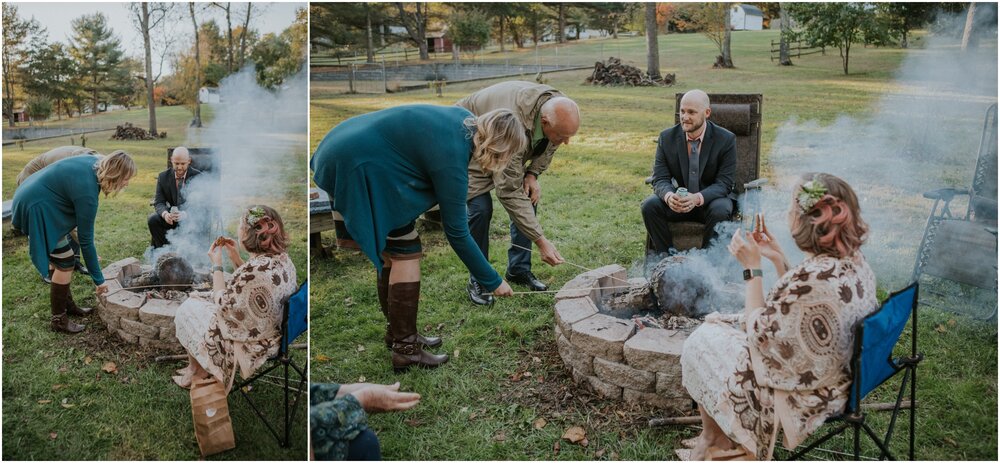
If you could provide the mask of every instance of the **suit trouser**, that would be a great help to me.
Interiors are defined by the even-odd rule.
[[[468,200],[467,205],[470,233],[483,254],[488,260],[489,236],[489,229],[493,211],[493,204],[491,194],[487,192]],[[507,274],[522,274],[531,270],[531,250],[532,243],[511,221],[510,230],[512,246],[508,250],[508,259]]]
[[[673,237],[668,225],[673,222],[699,222],[705,224],[705,229],[701,248],[706,248],[717,235],[715,228],[718,223],[730,220],[733,210],[733,201],[727,197],[718,198],[703,206],[695,207],[692,211],[685,213],[679,213],[671,210],[663,200],[654,194],[644,200],[641,207],[642,214],[646,229],[652,241],[653,249],[656,253],[662,253],[670,251],[673,247]]]
[[[172,225],[167,223],[160,215],[154,212],[148,218],[147,222],[151,237],[151,245],[155,248],[159,248],[169,244],[169,242],[166,237],[167,231],[171,230],[177,227],[177,221]]]

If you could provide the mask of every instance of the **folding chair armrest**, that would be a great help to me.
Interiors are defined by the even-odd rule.
[[[936,200],[942,200],[949,203],[956,195],[968,195],[969,193],[968,189],[945,188],[941,188],[939,189],[933,190],[923,193],[924,198]]]

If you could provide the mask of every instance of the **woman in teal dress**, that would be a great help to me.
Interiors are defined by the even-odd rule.
[[[78,307],[71,296],[70,283],[76,262],[67,236],[72,229],[77,228],[80,249],[99,296],[107,291],[94,242],[94,229],[100,193],[110,197],[125,188],[137,171],[133,159],[123,151],[117,151],[107,156],[79,156],[67,158],[56,162],[28,178],[16,189],[12,204],[12,226],[29,236],[29,254],[34,267],[43,278],[47,276],[50,266],[53,270],[50,292],[51,314],[51,328],[55,331],[74,333],[82,331],[85,327],[69,320],[67,315],[85,315],[92,310]]]
[[[463,108],[427,105],[404,105],[351,118],[334,127],[319,144],[310,162],[316,184],[333,196],[333,209],[344,216],[344,229],[337,234],[340,242],[353,242],[374,264],[379,275],[378,284],[380,304],[388,322],[385,342],[392,351],[392,365],[398,371],[412,366],[435,367],[448,361],[447,355],[433,355],[423,349],[440,345],[440,339],[424,337],[417,333],[417,317],[422,249],[415,227],[415,218],[436,204],[440,206],[444,232],[451,246],[476,279],[497,296],[512,295],[510,287],[490,265],[470,235],[466,207],[469,162],[478,162],[484,169],[500,173],[515,153],[523,151],[528,142],[523,126],[510,110],[496,110],[477,117]]]

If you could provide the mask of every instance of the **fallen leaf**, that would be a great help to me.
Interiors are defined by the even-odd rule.
[[[432,331],[432,325],[429,324],[425,325],[425,326],[423,331],[427,332]]]
[[[52,400],[47,399],[37,400],[38,405],[39,404],[48,404],[52,402]]]
[[[464,413],[468,412],[469,408],[468,406],[465,406],[460,409],[461,414],[462,413]]]
[[[358,380],[359,383],[363,383],[366,382],[366,377],[364,376],[360,376]]]
[[[543,418],[537,418],[532,424],[534,429],[538,430],[542,429],[547,425],[547,421]]]
[[[115,362],[111,362],[109,361],[104,364],[102,368],[103,371],[110,374],[117,374],[118,370],[117,366]]]
[[[605,450],[605,449],[600,449],[595,452],[595,458],[602,458],[606,451]]]
[[[468,419],[471,421],[472,420],[476,418],[477,414],[478,413],[474,412],[470,414]]]
[[[614,460],[618,460],[620,459],[620,455],[616,452],[612,452],[610,456],[611,459]]]
[[[328,356],[322,354],[318,354],[314,359],[318,362],[326,362],[331,360],[332,359]]]
[[[89,365],[91,364],[93,360],[91,356],[86,356],[84,359],[84,361],[85,365]]]
[[[520,382],[524,374],[519,372],[519,373],[512,374],[509,378],[512,382]]]
[[[67,372],[68,370],[68,366],[64,365],[58,368],[58,372],[63,373]]]
[[[951,327],[955,327],[957,323],[955,319],[949,319],[947,323],[948,326]]]
[[[350,307],[354,304],[353,299],[352,297],[348,297],[344,299],[345,308],[346,307]]]
[[[63,388],[68,387],[66,384],[54,384],[51,389],[52,391],[56,391]]]
[[[51,432],[49,433],[49,437],[52,441],[53,440],[57,439],[58,436],[56,432]]]
[[[940,333],[945,333],[948,331],[943,324],[939,324],[934,330]]]
[[[445,325],[444,323],[439,323],[436,328],[436,331],[440,331],[439,332],[444,329]]]
[[[582,446],[583,447],[587,447],[589,444],[589,440],[585,438],[578,444]]]
[[[460,354],[460,349],[455,349],[453,353],[453,359],[458,359]]]
[[[553,455],[555,456],[559,455],[561,447],[560,442],[558,440],[554,443],[553,448]]]
[[[586,431],[582,427],[578,426],[573,426],[565,431],[561,438],[568,440],[572,443],[583,443],[586,439]]]
[[[533,356],[532,359],[533,362],[536,363],[541,363],[541,359],[539,357],[535,356]]]
[[[532,377],[532,373],[527,371],[523,373],[523,377],[528,378]]]
[[[404,420],[404,423],[412,427],[417,427],[422,425],[423,423],[422,421],[416,418],[412,418],[410,419]]]
[[[494,434],[493,440],[498,442],[502,442],[506,440],[507,438],[504,430],[500,430],[495,436]]]
[[[356,348],[356,351],[360,353],[363,352],[365,352],[366,348],[362,345],[358,344]]]
[[[75,404],[70,404],[68,398],[64,398],[61,402],[60,404],[63,408],[67,409],[75,407]]]
[[[536,378],[539,383],[544,383],[545,381],[544,377],[543,376],[540,376]]]
[[[943,439],[945,443],[946,443],[953,447],[958,447],[958,443],[954,440],[948,437],[944,437]]]

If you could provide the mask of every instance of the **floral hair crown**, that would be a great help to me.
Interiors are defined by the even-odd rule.
[[[261,219],[266,217],[265,211],[261,207],[257,206],[249,209],[247,214],[246,223],[252,227],[256,225]]]
[[[828,189],[820,181],[818,176],[814,176],[812,180],[806,182],[801,185],[801,189],[796,198],[797,203],[800,209],[804,213],[808,213],[824,196],[828,194]]]

